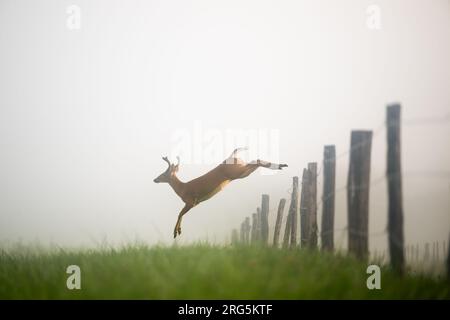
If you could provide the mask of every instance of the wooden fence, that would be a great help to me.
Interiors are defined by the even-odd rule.
[[[317,163],[311,161],[303,170],[301,180],[297,177],[293,177],[289,207],[285,221],[284,234],[282,241],[282,247],[286,248],[299,246],[314,249],[318,249],[318,232],[317,217],[318,205],[321,206],[322,219],[320,237],[322,250],[334,251],[334,235],[335,195],[337,191],[335,186],[336,176],[336,149],[334,145],[325,145],[323,156],[323,186],[321,203],[317,203]],[[351,132],[351,146],[349,152],[350,158],[346,189],[347,195],[347,217],[348,253],[366,261],[369,256],[369,203],[371,154],[373,131],[366,131],[356,130]],[[419,245],[404,246],[403,219],[401,157],[401,106],[397,104],[387,105],[386,120],[385,124],[387,131],[387,172],[383,178],[387,180],[388,198],[387,226],[389,260],[392,268],[402,275],[407,257],[409,262],[419,258]],[[269,240],[269,195],[263,194],[261,201],[261,205],[252,216],[252,226],[248,216],[241,224],[239,242],[236,229],[232,231],[233,243],[255,244],[279,246],[284,210],[287,200],[283,198],[279,201],[273,238]],[[423,260],[430,261],[439,259],[439,251],[446,255],[448,272],[450,277],[450,248],[444,243],[439,249],[439,243],[427,244],[423,247]],[[297,239],[297,229],[300,225],[300,239]]]

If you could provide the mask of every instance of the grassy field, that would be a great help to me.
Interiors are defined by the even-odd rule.
[[[25,248],[5,251],[0,251],[0,299],[317,299],[450,299],[450,283],[445,279],[439,279],[416,275],[410,275],[400,278],[386,268],[382,269],[381,290],[368,290],[366,286],[366,269],[367,265],[343,256],[297,250],[286,250],[266,248],[226,247],[203,245],[160,247],[147,247],[139,244],[118,249],[107,249],[71,251],[55,250],[29,250]],[[81,268],[81,290],[70,290],[66,289],[66,266],[75,264]]]

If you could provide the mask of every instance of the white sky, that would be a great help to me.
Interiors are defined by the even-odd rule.
[[[402,102],[404,119],[445,116],[450,113],[450,4],[449,0],[343,1],[254,1],[240,0],[214,1],[44,1],[0,0],[0,242],[33,241],[63,245],[95,245],[105,240],[112,243],[128,242],[137,239],[150,243],[161,241],[171,243],[172,231],[182,203],[168,185],[154,184],[152,180],[167,167],[160,157],[174,153],[174,133],[181,131],[194,134],[196,123],[207,133],[215,132],[224,135],[229,130],[273,130],[279,134],[279,143],[274,146],[281,162],[290,164],[289,168],[276,175],[255,174],[247,179],[233,182],[213,198],[190,211],[184,218],[180,243],[198,240],[224,241],[241,221],[256,210],[262,193],[270,194],[272,220],[280,197],[287,197],[293,175],[299,175],[308,162],[321,161],[324,144],[336,144],[338,155],[349,149],[350,129],[376,129],[384,122],[386,103]],[[407,244],[448,239],[450,228],[450,178],[450,124],[442,123],[403,126],[403,151],[405,228]],[[386,186],[384,182],[372,187],[370,203],[370,231],[376,233],[386,227]],[[374,138],[372,153],[372,180],[382,176],[385,170],[385,131],[380,131]],[[182,156],[179,177],[186,181],[214,168],[213,164],[189,164]],[[67,7],[73,3],[81,8],[81,30],[67,29]],[[368,5],[378,5],[381,11],[381,30],[372,30],[366,26]],[[336,229],[346,227],[345,191],[337,194]],[[345,185],[348,166],[348,155],[338,158],[337,188]],[[385,248],[385,236],[370,237],[370,247]],[[341,232],[337,232],[336,244],[346,246]],[[196,140],[203,149],[209,142]]]

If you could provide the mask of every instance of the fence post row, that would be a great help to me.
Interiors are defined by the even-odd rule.
[[[429,261],[435,262],[439,261],[441,252],[446,260],[447,274],[450,280],[450,246],[444,241],[441,247],[439,241],[432,241],[432,249],[429,242],[424,244],[422,254],[419,244],[404,246],[404,222],[401,165],[401,104],[390,104],[386,109],[387,143],[387,169],[386,173],[388,190],[388,247],[391,265],[393,269],[400,273],[404,272],[406,258],[410,262],[419,261],[421,254],[425,263]],[[350,157],[347,184],[348,252],[365,261],[369,256],[369,229],[368,225],[371,154],[373,133],[369,130],[352,130],[350,144]],[[282,246],[284,248],[297,246],[297,212],[300,212],[300,243],[302,247],[318,248],[317,207],[317,163],[311,162],[303,169],[301,194],[299,199],[298,177],[293,177],[293,184],[290,204],[286,219]],[[336,167],[336,145],[325,145],[323,155],[323,175],[321,235],[322,250],[334,251],[334,238]],[[241,224],[239,233],[237,228],[232,230],[232,244],[243,243],[262,243],[267,246],[269,239],[269,195],[263,193],[260,207],[251,215],[252,225],[248,216]],[[283,214],[287,199],[280,199],[278,206],[273,238],[273,246],[278,248],[283,220]],[[380,258],[385,258],[385,250]],[[378,258],[377,252],[374,258]]]
[[[324,147],[323,174],[323,178],[324,182],[323,186],[322,203],[322,214],[321,237],[322,250],[333,251],[334,249],[334,227],[335,193],[335,179],[336,157],[335,145],[329,145]]]

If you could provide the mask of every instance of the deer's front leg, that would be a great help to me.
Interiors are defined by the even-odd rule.
[[[181,233],[181,223],[183,215],[189,211],[193,206],[188,204],[186,204],[181,211],[178,216],[178,217],[174,230],[174,238],[176,238],[177,234],[180,235]]]

